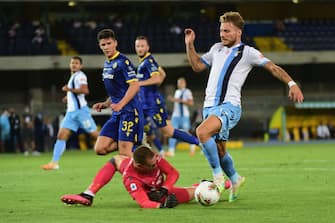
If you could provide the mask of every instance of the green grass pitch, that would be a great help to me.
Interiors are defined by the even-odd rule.
[[[194,201],[180,205],[173,209],[141,209],[130,197],[122,186],[120,174],[117,173],[112,181],[98,193],[92,207],[72,206],[64,206],[59,199],[62,194],[82,192],[89,184],[97,171],[111,156],[96,156],[93,151],[80,151],[74,150],[66,151],[61,161],[61,169],[57,171],[45,172],[39,167],[51,159],[51,152],[38,157],[18,155],[0,154],[0,222],[7,223],[11,222],[38,223],[65,222],[74,223],[78,222],[141,223],[169,223],[173,222],[208,223],[217,222],[228,223],[270,223],[274,222],[283,223],[326,223],[335,222],[335,144],[289,144],[291,145],[261,146],[256,146],[230,151],[234,159],[237,170],[248,179],[241,193],[240,199],[233,203],[226,202],[227,194],[223,194],[221,201],[212,207],[202,207]],[[211,178],[211,173],[205,157],[199,152],[193,157],[189,157],[187,151],[177,151],[176,156],[168,160],[176,166],[181,175],[177,185],[182,186],[190,185],[206,178]]]

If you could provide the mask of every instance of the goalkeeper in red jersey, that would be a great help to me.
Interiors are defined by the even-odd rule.
[[[140,146],[134,151],[133,158],[120,155],[115,156],[98,172],[93,181],[87,190],[79,194],[69,194],[61,196],[61,201],[66,204],[79,204],[87,206],[92,205],[95,194],[105,185],[110,181],[116,171],[119,171],[123,176],[123,183],[131,197],[143,208],[172,208],[176,206],[180,203],[184,203],[188,202],[194,198],[194,193],[195,187],[176,187],[175,184],[179,177],[179,173],[170,163],[146,146]]]

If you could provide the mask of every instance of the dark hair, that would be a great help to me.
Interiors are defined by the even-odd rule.
[[[152,150],[152,149],[146,146],[142,145],[138,147],[137,147],[133,154],[133,158],[135,162],[140,164],[145,165],[147,164],[147,160],[148,158],[152,158],[155,154]]]
[[[82,63],[82,58],[78,56],[74,56],[70,59],[79,60],[80,62],[81,65]]]
[[[231,23],[237,27],[241,30],[243,30],[244,22],[244,21],[241,15],[237,12],[230,11],[225,13],[221,16],[220,17],[220,22],[222,23],[226,22],[230,22]]]
[[[102,39],[112,38],[112,39],[116,40],[116,36],[113,30],[111,29],[104,29],[100,31],[97,35],[97,39],[98,41]]]
[[[146,40],[149,45],[149,41],[147,37],[145,36],[138,36],[137,35],[136,40]]]
[[[176,80],[178,81],[180,80],[184,80],[186,83],[186,78],[184,77],[180,77]]]

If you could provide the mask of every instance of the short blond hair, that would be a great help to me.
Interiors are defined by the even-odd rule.
[[[242,16],[241,16],[239,12],[235,12],[231,11],[225,13],[221,16],[220,17],[220,22],[222,23],[226,22],[230,22],[231,23],[237,27],[241,30],[243,30],[244,25],[244,21]]]

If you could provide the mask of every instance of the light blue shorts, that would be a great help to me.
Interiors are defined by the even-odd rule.
[[[189,131],[191,127],[190,122],[190,121],[189,117],[172,117],[171,119],[171,123],[174,128],[177,129],[181,129],[187,131]]]
[[[71,130],[75,132],[80,128],[89,133],[95,131],[97,128],[96,124],[90,113],[89,107],[85,106],[78,110],[70,112],[66,112],[66,113],[61,125],[61,128],[66,128]]]
[[[211,115],[217,116],[221,121],[221,128],[219,133],[215,135],[215,139],[222,140],[228,140],[229,136],[229,130],[236,126],[236,125],[240,119],[241,115],[241,106],[236,106],[230,103],[231,102],[226,102],[217,106],[209,107],[203,109],[203,115],[204,119],[205,119]]]

